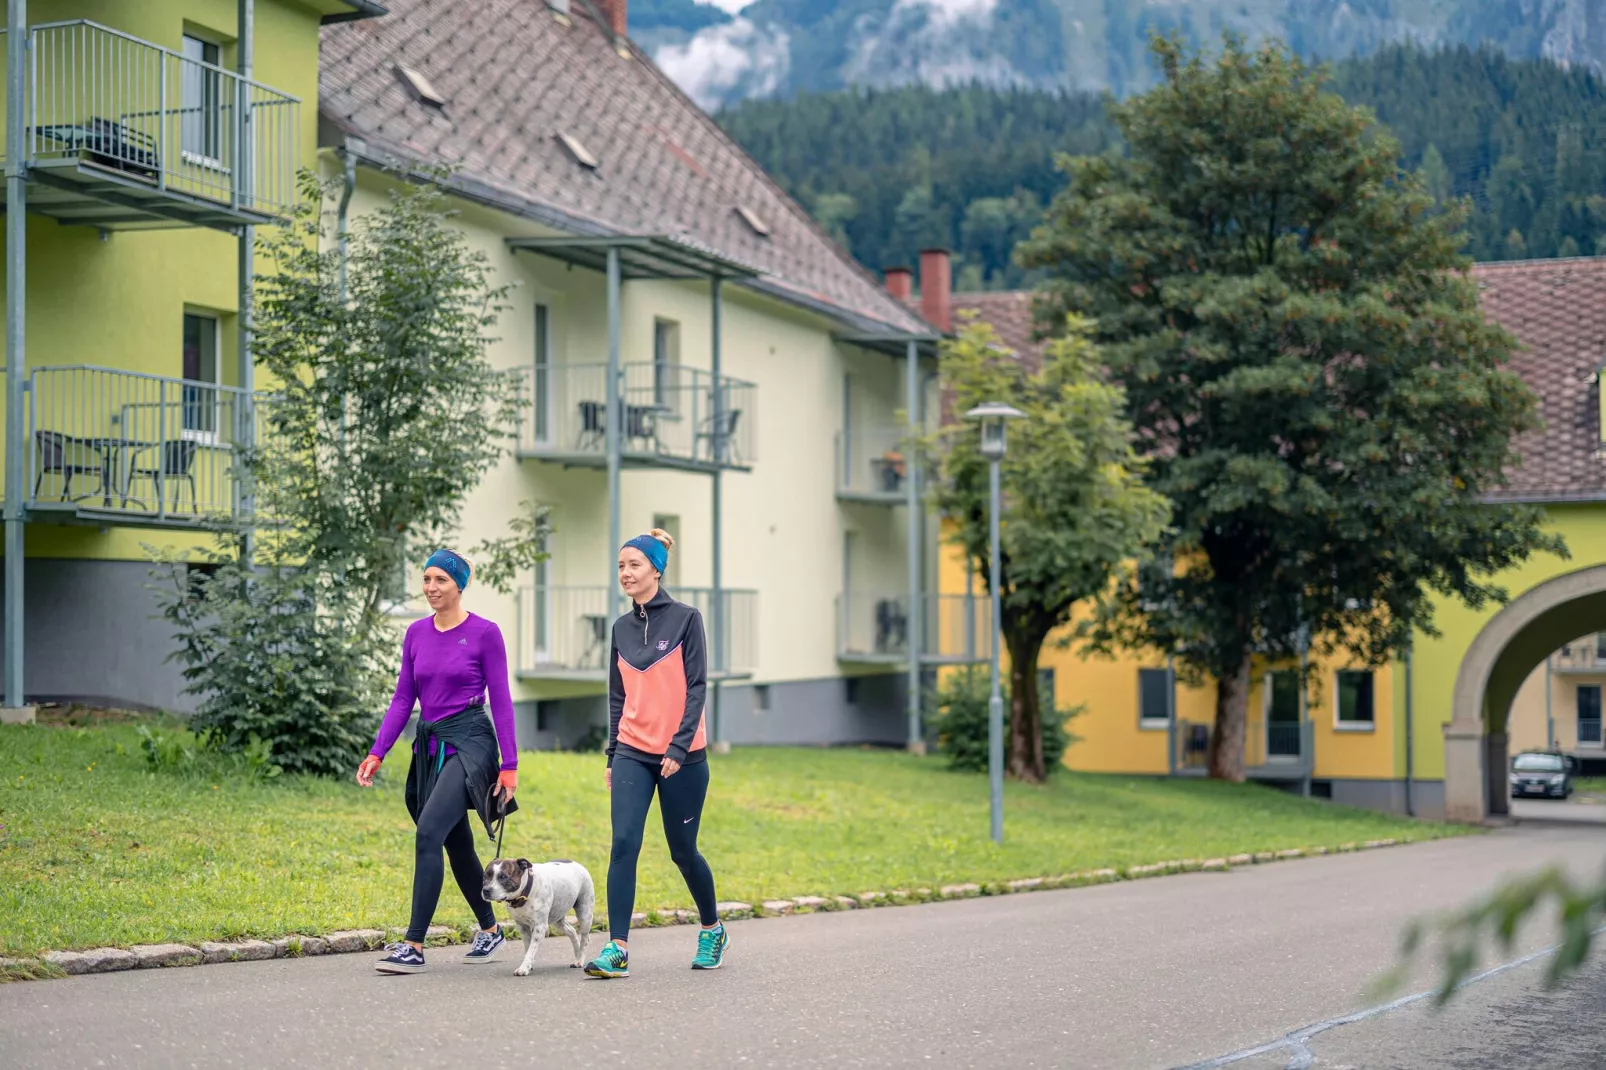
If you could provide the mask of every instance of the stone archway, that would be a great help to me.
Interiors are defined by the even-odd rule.
[[[1445,745],[1445,810],[1448,820],[1476,823],[1490,815],[1507,813],[1507,718],[1519,687],[1528,674],[1556,649],[1583,634],[1606,627],[1606,565],[1595,565],[1549,579],[1512,600],[1489,620],[1463,654],[1456,679],[1451,721],[1443,726]]]

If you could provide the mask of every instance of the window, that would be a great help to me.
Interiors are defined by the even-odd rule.
[[[187,438],[215,438],[218,428],[219,391],[215,388],[219,378],[218,346],[219,342],[219,325],[217,319],[208,316],[186,313],[183,317],[183,343],[181,373],[184,383],[182,389],[182,428]]]
[[[1298,757],[1301,750],[1301,685],[1300,674],[1294,670],[1267,673],[1264,685],[1265,711],[1266,753],[1268,757]]]
[[[859,699],[859,679],[850,677],[844,679],[844,698],[845,704],[851,707],[857,706]]]
[[[679,544],[681,523],[678,515],[654,514],[652,522],[652,527],[664,529],[675,541],[678,548]],[[679,586],[680,577],[679,560],[681,555],[677,552],[671,552],[663,576],[663,584],[672,590]]]
[[[1594,644],[1595,660],[1600,661],[1606,661],[1606,633],[1597,633],[1594,639]]]
[[[435,109],[442,109],[446,101],[422,72],[410,67],[398,65],[396,69],[397,73],[402,80],[412,91],[419,102]]]
[[[1511,764],[1514,772],[1546,772],[1557,773],[1566,771],[1566,763],[1561,755],[1542,753],[1525,753],[1515,756]]]
[[[552,378],[550,339],[550,312],[547,305],[538,304],[533,307],[535,313],[533,405],[533,420],[534,440],[538,443],[547,443],[551,440]]]
[[[1577,689],[1576,705],[1577,715],[1577,736],[1579,745],[1601,746],[1603,742],[1602,727],[1602,691],[1600,685],[1580,685]]]
[[[766,712],[771,709],[771,703],[770,686],[766,684],[759,684],[753,686],[753,707],[755,711]]]
[[[402,561],[397,563],[384,588],[383,596],[391,612],[405,612],[411,599],[410,585],[411,581],[410,571],[406,562]]]
[[[1057,711],[1055,673],[1054,668],[1039,668],[1037,672],[1037,686],[1040,711]]]
[[[1371,671],[1345,671],[1337,672],[1337,725],[1342,728],[1371,729],[1374,725],[1375,719],[1374,702],[1374,679]]]
[[[222,156],[222,74],[217,68],[222,60],[218,44],[185,34],[182,39],[183,62],[181,80],[182,99],[181,142],[184,156],[192,162],[218,163]]]
[[[1169,675],[1166,669],[1145,668],[1139,670],[1139,707],[1140,722],[1161,725],[1168,724],[1170,719],[1170,708]]]
[[[679,354],[679,324],[670,321],[656,320],[654,324],[653,373],[654,404],[677,415],[680,410],[681,383],[678,376]]]

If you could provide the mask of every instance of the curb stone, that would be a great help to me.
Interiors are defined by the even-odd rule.
[[[1186,872],[1226,872],[1234,867],[1392,847],[1406,841],[1390,838],[1328,847],[1298,848],[1201,860],[1177,860],[1117,868],[1105,868],[1055,876],[1025,878],[982,884],[968,883],[926,888],[867,891],[854,896],[809,896],[761,901],[759,907],[738,900],[718,903],[719,917],[728,920],[911,904],[938,900],[1014,894],[1040,890],[1070,888]],[[0,958],[0,975],[26,976],[43,963],[46,970],[72,976],[133,970],[350,953],[379,949],[391,935],[399,939],[402,930],[361,929],[336,931],[322,936],[289,934],[270,941],[251,939],[232,942],[202,942],[198,947],[174,943],[136,946],[131,949],[106,947],[75,951],[49,951],[33,959]],[[647,914],[633,914],[633,925],[649,927],[698,923],[696,910],[657,909]],[[464,943],[467,930],[438,924],[427,931],[426,947]],[[502,922],[510,939],[519,939],[515,924]],[[593,932],[606,928],[606,919],[595,918]]]

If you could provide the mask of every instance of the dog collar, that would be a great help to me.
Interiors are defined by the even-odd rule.
[[[526,874],[525,880],[521,885],[520,894],[507,900],[510,907],[515,909],[523,907],[528,900],[533,886],[533,870]]]

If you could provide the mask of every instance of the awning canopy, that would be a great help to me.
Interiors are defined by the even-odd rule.
[[[660,236],[563,236],[557,237],[507,239],[507,246],[516,251],[527,251],[597,271],[606,271],[609,250],[618,250],[622,279],[740,279],[761,276],[763,271],[679,239]]]

